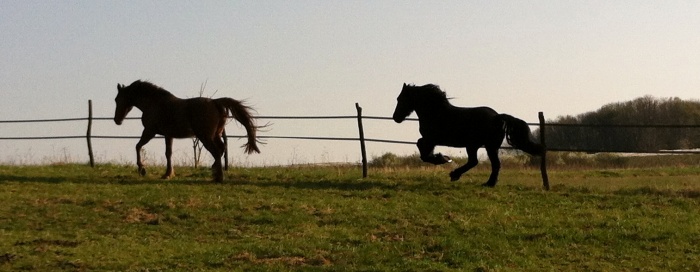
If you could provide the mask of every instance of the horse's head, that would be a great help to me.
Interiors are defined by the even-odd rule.
[[[132,92],[129,88],[132,86],[126,87],[122,84],[118,84],[118,93],[115,99],[116,104],[116,108],[114,117],[114,121],[117,125],[121,125],[126,116],[131,110],[134,106],[132,97],[131,96]]]
[[[393,114],[393,120],[398,123],[403,122],[415,109],[413,98],[411,96],[411,89],[414,87],[404,83],[402,90],[400,94],[397,98],[397,104],[395,110]]]

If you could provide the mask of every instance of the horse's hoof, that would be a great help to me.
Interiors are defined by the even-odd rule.
[[[173,177],[175,175],[166,175],[168,174],[164,175],[160,178],[163,179],[169,179]]]
[[[424,161],[429,162],[435,165],[439,165],[447,163],[452,162],[452,159],[449,157],[441,154],[441,153],[431,155],[428,159],[424,159]]]
[[[223,183],[223,174],[221,173],[215,173],[213,177],[213,182],[216,183]]]
[[[434,155],[435,157],[435,164],[440,165],[438,164],[443,164],[447,163],[452,162],[452,159],[448,156],[443,155],[440,153],[438,153]]]
[[[445,155],[440,154],[438,155],[442,156],[442,158],[445,164],[446,163],[451,163],[453,161],[450,157]]]
[[[146,176],[147,172],[145,168],[139,168],[138,171],[139,175],[142,176]]]
[[[461,176],[461,174],[458,174],[453,171],[454,172],[450,172],[449,177],[450,175],[451,181],[454,181],[452,182],[459,180]]]

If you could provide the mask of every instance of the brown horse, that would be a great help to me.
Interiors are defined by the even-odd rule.
[[[171,161],[173,138],[186,138],[196,136],[215,159],[212,168],[215,182],[223,182],[223,175],[221,158],[225,150],[225,146],[222,137],[229,113],[246,128],[248,142],[244,145],[246,153],[260,152],[257,146],[256,132],[257,128],[250,113],[251,108],[238,101],[231,98],[220,98],[216,99],[202,98],[181,99],[176,97],[169,92],[149,82],[138,80],[127,86],[118,83],[118,94],[115,99],[116,105],[114,120],[117,125],[121,124],[131,109],[135,107],[142,111],[141,121],[144,127],[141,137],[136,146],[138,172],[143,176],[147,173],[142,162],[140,152],[142,147],[158,134],[165,136],[167,169],[162,178],[166,179],[175,176]]]

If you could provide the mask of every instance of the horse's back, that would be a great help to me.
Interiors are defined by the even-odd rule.
[[[455,120],[453,121],[462,125],[462,126],[473,127],[485,127],[490,125],[491,121],[494,117],[498,116],[498,112],[489,107],[484,106],[480,107],[466,108],[460,107],[456,107],[455,112],[452,116]]]
[[[494,118],[498,116],[498,113],[490,107],[474,107],[470,108],[462,107],[453,107],[449,112],[438,119],[439,121],[434,120],[431,122],[421,122],[420,132],[425,137],[431,139],[439,145],[443,145],[455,147],[465,147],[469,145],[475,145],[479,146],[488,144],[494,139],[499,137],[502,129],[494,124]]]
[[[209,133],[216,131],[220,121],[222,113],[211,99],[198,97],[196,98],[182,99],[174,97],[174,98],[162,101],[157,105],[152,105],[151,110],[145,111],[142,117],[142,122],[144,126],[158,134],[176,138],[185,138],[195,136],[202,131]]]
[[[220,124],[225,121],[226,115],[225,109],[216,103],[212,99],[208,98],[196,97],[198,98],[191,98],[186,100],[187,108],[187,118],[192,128],[196,131],[202,130],[207,131],[207,134],[213,131],[217,131]]]

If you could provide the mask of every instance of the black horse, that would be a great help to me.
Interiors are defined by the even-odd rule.
[[[500,161],[498,157],[498,151],[505,136],[509,145],[533,155],[542,155],[544,148],[531,140],[531,133],[527,123],[522,120],[506,114],[500,114],[488,107],[464,108],[451,105],[446,95],[437,85],[430,84],[422,86],[407,85],[404,83],[402,90],[397,99],[397,105],[393,115],[394,122],[401,123],[414,110],[418,116],[420,131],[422,138],[417,141],[417,145],[422,161],[434,164],[443,164],[451,161],[449,157],[432,153],[436,145],[466,148],[468,159],[466,164],[452,171],[450,175],[452,181],[456,181],[466,172],[478,164],[477,151],[480,147],[485,147],[492,166],[492,172],[487,182],[482,185],[492,187],[496,185],[500,168]]]

